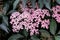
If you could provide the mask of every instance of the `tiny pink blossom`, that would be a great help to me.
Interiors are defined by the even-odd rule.
[[[48,20],[46,20],[46,19],[41,22],[41,27],[48,29],[50,27],[48,27],[50,23],[48,18]]]

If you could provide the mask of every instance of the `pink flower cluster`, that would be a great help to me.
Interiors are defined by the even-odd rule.
[[[35,10],[33,9],[25,9],[23,13],[15,12],[12,13],[10,17],[11,21],[10,22],[12,25],[13,30],[12,28],[13,32],[20,32],[18,31],[25,28],[28,33],[28,30],[30,30],[30,35],[37,34],[39,34],[39,30],[38,32],[39,28],[38,30],[39,26],[38,26],[41,22],[41,27],[48,29],[49,23],[50,23],[49,19],[41,20],[44,19],[45,15],[48,16],[50,16],[49,11],[46,9],[42,9],[44,10],[40,9]]]
[[[58,23],[60,23],[60,6],[58,5],[54,6],[56,7],[52,7],[53,14],[52,17],[55,18]]]
[[[48,27],[50,23],[49,19],[46,20],[46,19],[41,22],[41,27],[45,28],[45,26],[47,30],[49,27]]]

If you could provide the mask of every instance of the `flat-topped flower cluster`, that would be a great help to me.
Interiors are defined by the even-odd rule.
[[[49,28],[50,20],[49,19],[45,19],[45,16],[50,17],[51,16],[49,12],[49,10],[45,9],[35,9],[37,10],[25,8],[26,9],[22,12],[24,13],[14,12],[12,13],[10,17],[11,21],[10,22],[12,25],[13,30],[12,28],[13,32],[19,32],[20,30],[25,28],[28,33],[28,30],[30,30],[30,35],[37,34],[39,34],[39,27],[48,29]],[[60,6],[55,6],[57,7],[53,7],[52,10],[54,12],[52,16],[53,17],[58,21],[56,22],[60,22],[59,19],[60,21],[60,14],[57,13],[60,11]],[[55,11],[55,9],[56,9],[56,10]],[[40,25],[42,26],[39,26]]]

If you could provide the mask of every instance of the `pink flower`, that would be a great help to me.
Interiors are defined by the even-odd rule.
[[[46,19],[41,22],[41,27],[48,29],[50,27],[48,27],[50,23],[49,20],[48,18],[48,20]]]
[[[13,12],[11,16],[10,15],[10,19],[15,18],[19,15],[21,14],[18,12]]]
[[[30,36],[34,35],[34,32],[30,32]]]
[[[34,33],[36,34],[39,34],[38,29],[31,29],[30,32],[31,37]]]
[[[53,14],[52,17],[55,18],[58,23],[60,23],[60,6],[58,5],[54,7],[52,7]]]
[[[35,34],[39,34],[39,30],[38,32],[39,28],[38,30],[39,26],[38,26],[41,22],[41,27],[48,29],[49,27],[48,26],[50,22],[49,23],[49,19],[47,20],[48,19],[43,20],[41,19],[44,19],[45,15],[50,16],[49,11],[46,9],[41,10],[43,9],[37,9],[37,10],[26,8],[26,11],[25,9],[21,15],[19,12],[13,12],[10,17],[11,21],[10,22],[12,25],[13,30],[12,28],[13,32],[19,32],[20,30],[25,28],[28,33],[28,30],[30,30],[30,34],[31,36]],[[36,30],[36,28],[37,28],[37,29]]]
[[[55,18],[58,23],[60,23],[60,17],[56,17],[58,18]]]
[[[42,12],[44,13],[42,15],[46,16],[44,15],[50,16],[50,14],[48,10],[47,9],[43,9]]]

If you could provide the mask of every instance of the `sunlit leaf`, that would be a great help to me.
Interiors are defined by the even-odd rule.
[[[15,34],[11,36],[8,40],[17,40],[19,38],[23,38],[23,36],[19,34]]]
[[[56,21],[53,19],[51,19],[50,26],[50,32],[54,35],[55,35],[57,27]]]

